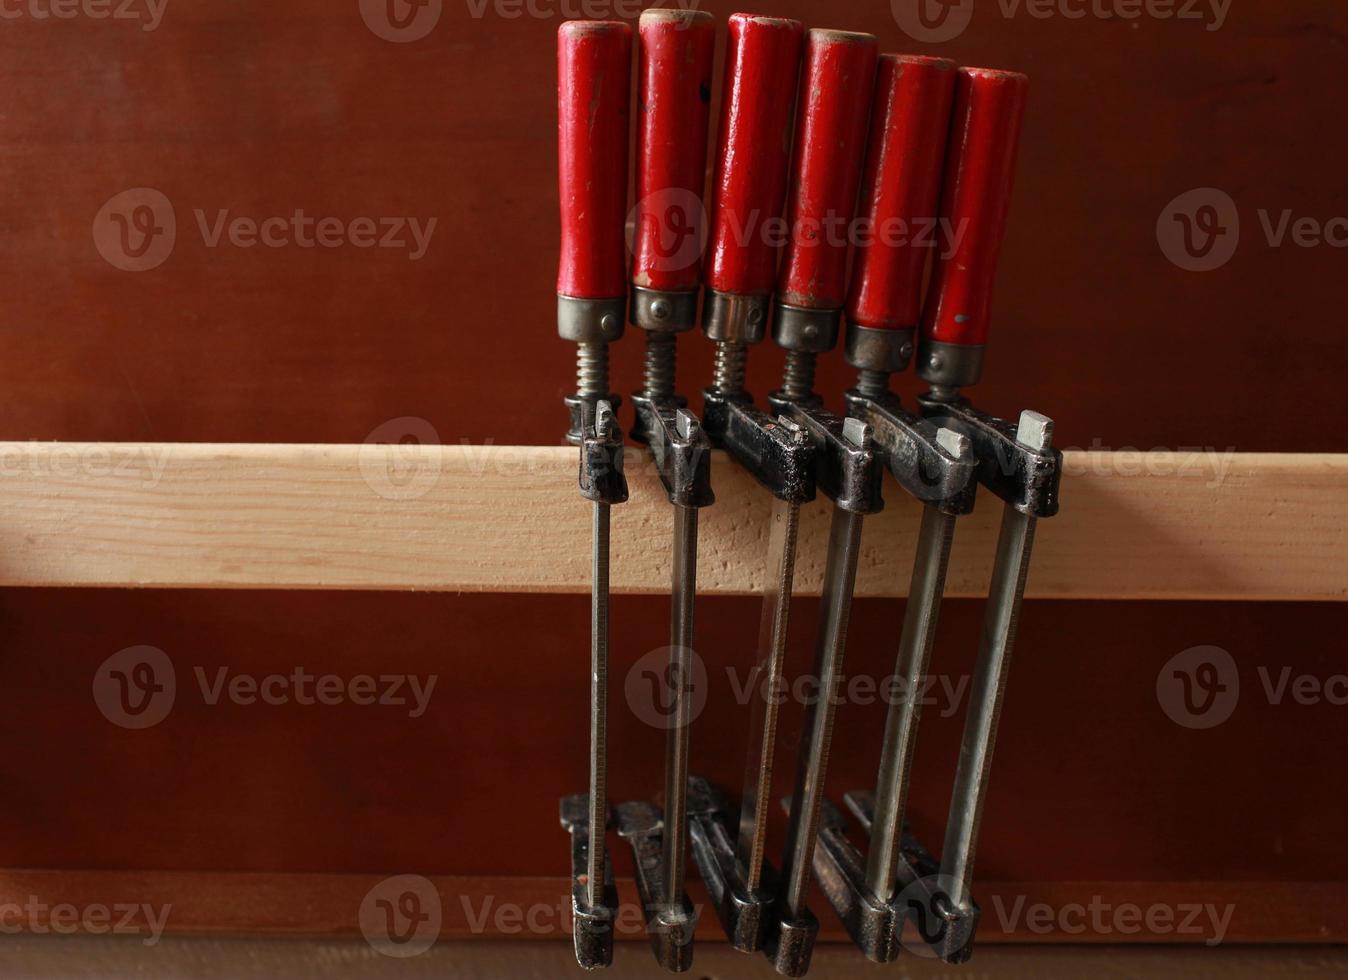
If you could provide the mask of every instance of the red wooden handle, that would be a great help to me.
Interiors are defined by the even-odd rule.
[[[925,340],[961,346],[984,345],[989,330],[989,310],[997,263],[1009,205],[1016,156],[1028,87],[1028,78],[1020,73],[961,67],[958,75],[940,211],[945,236],[935,265],[921,332]]]
[[[664,291],[692,291],[699,287],[703,222],[702,197],[705,181],[712,66],[715,36],[715,19],[705,11],[662,9],[645,10],[640,19],[639,107],[636,229],[633,246],[632,282],[640,287]]]
[[[626,295],[625,224],[627,193],[631,49],[631,30],[626,23],[614,21],[567,21],[558,32],[559,177],[561,208],[561,253],[558,281],[558,294],[585,299],[610,299]]]
[[[877,38],[868,34],[813,29],[808,33],[796,131],[794,172],[787,210],[789,242],[778,280],[778,301],[788,305],[819,310],[841,309],[845,299],[847,254],[856,207],[877,57]]]
[[[764,225],[781,217],[786,191],[790,137],[801,54],[802,25],[794,20],[734,13],[730,18],[723,94],[711,208],[706,275],[707,285],[718,292],[764,295],[772,292],[777,252]]]
[[[862,200],[858,213],[865,223],[859,223],[847,316],[852,324],[873,329],[916,328],[921,314],[923,274],[932,251],[944,153],[956,76],[954,62],[940,58],[886,54],[879,58],[868,150],[862,181]]]

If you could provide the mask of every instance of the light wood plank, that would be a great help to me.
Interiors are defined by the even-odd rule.
[[[363,589],[579,593],[588,589],[589,505],[576,494],[576,451],[566,447],[0,443],[0,584],[14,586]],[[1348,598],[1348,455],[1109,453],[1074,452],[1067,455],[1061,515],[1040,524],[1028,595],[1059,598],[1337,600]],[[719,453],[712,470],[719,502],[703,513],[698,585],[704,593],[749,593],[761,587],[769,498]],[[614,509],[614,588],[630,593],[667,590],[672,517],[648,457],[633,450],[629,463],[633,500]],[[902,595],[907,588],[919,507],[887,482],[887,511],[867,520],[857,586],[860,595]],[[988,583],[1001,504],[984,494],[974,514],[960,521],[951,563],[948,595],[981,595]],[[798,592],[819,592],[830,505],[820,499],[802,514]]]

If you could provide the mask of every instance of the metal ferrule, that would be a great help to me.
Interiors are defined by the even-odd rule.
[[[708,290],[703,312],[702,328],[704,333],[711,341],[751,345],[759,343],[765,337],[771,296],[764,294],[741,294]]]
[[[841,309],[822,310],[799,307],[779,302],[776,306],[773,328],[773,337],[777,344],[786,350],[807,353],[824,353],[833,349],[837,341],[843,313]]]
[[[917,375],[935,389],[957,389],[977,383],[981,375],[985,350],[984,346],[961,345],[939,342],[921,338],[918,343]]]
[[[619,340],[624,331],[626,298],[622,296],[604,299],[593,299],[572,297],[558,294],[558,333],[563,339],[583,344],[607,343]]]
[[[633,325],[650,332],[676,333],[688,331],[696,325],[699,294],[697,290],[679,292],[663,291],[635,286],[631,288],[630,318]]]
[[[869,328],[849,321],[847,327],[845,350],[848,363],[861,370],[881,372],[889,374],[902,372],[908,367],[914,352],[914,328],[890,329]]]

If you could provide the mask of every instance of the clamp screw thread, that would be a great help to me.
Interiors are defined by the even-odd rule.
[[[816,366],[816,355],[812,352],[788,350],[787,354],[782,392],[782,396],[788,400],[797,401],[813,397]]]
[[[676,365],[676,335],[668,332],[648,332],[645,356],[644,397],[654,400],[665,400],[673,397]]]
[[[736,395],[744,391],[747,361],[747,348],[745,344],[731,341],[723,341],[716,343],[713,385],[721,395]]]
[[[608,345],[602,342],[578,343],[577,352],[577,383],[579,396],[583,398],[594,397],[607,397],[610,391]]]
[[[866,369],[860,369],[857,387],[858,393],[868,398],[877,398],[888,392],[889,372]]]

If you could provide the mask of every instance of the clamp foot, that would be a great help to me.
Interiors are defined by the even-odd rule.
[[[669,869],[665,868],[662,854],[664,826],[662,813],[659,807],[644,801],[634,801],[620,804],[617,809],[618,835],[629,841],[634,853],[637,882],[652,950],[657,962],[669,972],[684,972],[691,968],[693,956],[693,942],[696,925],[696,913],[686,894],[679,895],[676,901],[670,902],[665,895]]]
[[[903,832],[895,895],[883,901],[867,889],[864,857],[846,837],[846,819],[836,807],[824,801],[819,839],[814,858],[814,875],[856,946],[872,962],[887,963],[897,959],[904,948],[954,964],[965,963],[971,956],[980,915],[979,907],[970,899],[967,909],[957,909],[950,903],[937,860],[910,833]],[[870,792],[852,792],[843,799],[865,835],[870,836],[875,802]],[[910,920],[915,928],[915,936],[904,942],[905,922]]]
[[[574,945],[577,962],[583,969],[592,970],[608,967],[612,962],[614,928],[618,910],[618,900],[611,862],[605,854],[603,884],[598,904],[591,904],[591,890],[588,875],[588,863],[590,842],[589,799],[588,794],[576,794],[562,798],[560,805],[561,824],[572,837],[572,898]]]
[[[752,891],[746,887],[746,876],[735,853],[732,831],[729,825],[731,814],[722,795],[705,779],[693,776],[689,781],[690,836],[694,858],[727,937],[734,949],[743,952],[757,952],[763,949],[775,891],[771,886],[774,876],[770,865],[764,865],[763,873],[764,886]]]

